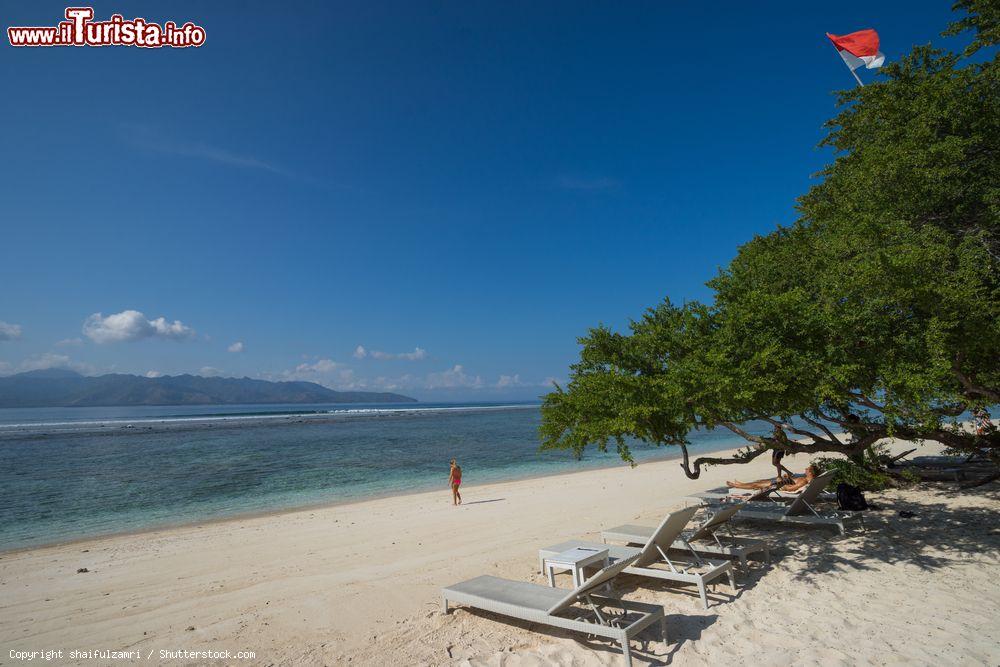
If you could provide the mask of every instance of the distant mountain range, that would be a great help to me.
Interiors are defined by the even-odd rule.
[[[286,403],[290,404],[327,403],[388,403],[417,402],[413,398],[393,393],[332,390],[315,383],[301,381],[273,382],[248,378],[207,377],[190,375],[148,377],[124,374],[113,374],[91,377],[67,370],[50,369],[26,372],[0,378],[0,408],[94,406],[253,404]]]

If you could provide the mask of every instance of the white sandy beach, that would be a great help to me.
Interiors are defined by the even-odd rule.
[[[441,614],[439,588],[483,573],[543,583],[537,564],[537,548],[577,536],[597,538],[599,529],[626,522],[656,522],[688,494],[721,484],[727,477],[758,478],[773,471],[762,459],[750,465],[709,468],[699,480],[688,480],[673,461],[463,488],[466,505],[454,509],[443,479],[441,491],[81,542],[0,555],[0,665],[19,664],[10,651],[64,650],[57,663],[110,664],[111,660],[72,659],[70,650],[131,650],[160,663],[160,650],[231,651],[230,664],[494,665],[619,664],[620,652],[608,642],[505,622],[460,607],[448,616]],[[884,508],[867,516],[868,530],[837,537],[831,530],[763,529],[744,524],[739,532],[766,536],[774,542],[774,564],[737,579],[742,588],[734,599],[725,585],[717,587],[706,612],[695,594],[629,577],[620,580],[628,598],[663,604],[669,621],[670,647],[652,643],[637,652],[638,663],[689,665],[855,664],[1000,665],[1000,538],[995,519],[1000,503],[996,484],[964,494],[926,486],[869,497]],[[196,657],[166,660],[172,664],[199,664],[213,661]],[[254,651],[253,660],[237,661],[236,651]],[[797,456],[789,466],[801,471],[807,460]],[[916,512],[916,518],[900,518],[901,508]],[[569,575],[561,575],[556,584],[569,587]],[[475,470],[468,469],[465,481],[475,482]]]

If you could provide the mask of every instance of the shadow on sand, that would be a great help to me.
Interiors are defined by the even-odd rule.
[[[645,630],[631,642],[631,650],[633,658],[657,666],[671,664],[672,657],[685,643],[699,640],[702,633],[717,620],[717,616],[686,616],[679,614],[666,614],[668,628],[668,645],[666,652],[659,633],[659,625],[655,624]],[[621,650],[619,645],[604,638],[594,637],[508,617],[481,610],[458,606],[457,610],[494,622],[498,622],[552,638],[567,639],[591,651],[605,653],[620,658]]]
[[[864,512],[865,531],[854,525],[844,536],[835,535],[828,529],[819,528],[803,529],[784,526],[754,532],[751,523],[744,524],[741,534],[754,534],[772,541],[772,558],[793,557],[806,563],[795,578],[808,581],[832,573],[872,570],[881,565],[902,563],[914,565],[926,572],[933,572],[957,562],[979,557],[984,554],[1000,554],[1000,532],[995,529],[998,512],[988,505],[1000,499],[1000,485],[994,484],[977,489],[960,490],[955,484],[923,483],[901,498],[889,493],[874,500],[880,510]],[[817,508],[821,513],[835,508],[833,504],[821,504]]]
[[[903,498],[890,492],[874,500],[881,509],[865,513],[865,530],[855,527],[842,537],[826,527],[807,528],[742,522],[736,531],[739,535],[763,538],[772,543],[770,567],[756,561],[747,571],[737,573],[738,589],[735,594],[722,582],[709,592],[710,614],[670,613],[666,615],[669,641],[665,651],[656,626],[649,628],[632,642],[633,656],[652,665],[669,665],[685,644],[698,641],[726,610],[727,604],[751,592],[768,573],[785,559],[804,562],[804,567],[793,577],[808,581],[842,572],[871,570],[886,564],[907,563],[930,572],[986,554],[1000,555],[1000,531],[995,528],[998,515],[995,504],[1000,498],[1000,484],[994,483],[981,488],[961,490],[954,484],[924,483],[907,492]],[[479,610],[457,606],[462,612],[552,637],[569,639],[592,651],[620,656],[620,647],[607,640],[516,620]],[[662,593],[664,597],[680,594],[692,597],[691,603],[701,611],[696,591],[691,588],[624,574],[615,581],[615,596],[633,600],[641,590],[647,602],[649,592]],[[816,507],[821,512],[834,510],[835,506],[828,503]],[[899,515],[902,510],[913,514],[911,519]]]

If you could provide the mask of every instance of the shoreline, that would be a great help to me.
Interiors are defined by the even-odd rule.
[[[181,530],[264,518],[277,517],[304,512],[330,509],[386,499],[421,496],[438,492],[429,488],[374,494],[339,500],[327,500],[299,505],[252,511],[209,517],[198,520],[183,520],[157,524],[144,527],[82,536],[9,548],[0,547],[0,557],[33,551],[71,546],[84,543],[147,535],[177,530]],[[571,469],[512,477],[504,477],[468,486],[462,489],[479,489],[493,485],[546,479],[579,474],[589,472],[631,467],[619,459],[616,463],[600,464],[577,469]],[[648,464],[664,463],[682,458],[680,453],[652,457],[637,463],[636,467]],[[707,448],[699,451],[714,453],[735,453],[739,448],[728,447],[716,450]],[[442,485],[443,491],[448,492],[446,485]]]
[[[120,417],[100,419],[35,422],[0,423],[0,441],[33,441],[56,437],[137,435],[194,431],[216,431],[300,424],[319,425],[366,419],[371,420],[401,419],[429,416],[454,416],[480,412],[538,409],[540,404],[521,403],[491,405],[423,405],[404,404],[388,406],[304,411],[282,411],[271,413],[241,413],[221,414]]]
[[[0,545],[0,557],[32,551],[133,536],[148,535],[166,531],[179,530],[272,517],[279,517],[302,512],[315,511],[362,504],[367,502],[393,498],[402,498],[434,493],[433,486],[428,487],[391,491],[340,499],[329,499],[288,506],[244,511],[189,520],[185,519],[155,523],[146,526],[91,534],[7,548]],[[622,468],[629,469],[629,465],[617,458],[610,462],[576,468],[496,478],[463,488],[475,489],[493,485],[561,477],[594,471],[611,470]],[[670,452],[670,446],[663,446],[664,453],[651,456],[636,463],[636,467],[659,464],[681,459],[682,454]],[[728,442],[717,449],[708,446],[695,452],[732,455],[746,446],[734,447]],[[970,428],[971,422],[962,422],[962,428]],[[936,446],[926,442],[923,446]]]
[[[544,585],[546,577],[538,572],[538,548],[575,538],[599,540],[601,530],[620,524],[656,525],[666,513],[695,502],[691,494],[720,485],[730,475],[752,480],[774,473],[769,461],[757,459],[734,470],[729,465],[704,469],[698,480],[687,479],[672,460],[470,486],[464,491],[465,503],[455,508],[446,489],[317,508],[44,547],[0,555],[0,645],[6,651],[68,650],[83,646],[104,650],[140,650],[143,657],[163,650],[254,652],[247,665],[401,664],[488,665],[604,664],[620,655],[615,648],[562,633],[540,632],[459,607],[447,616],[440,611],[440,588],[485,574]],[[910,664],[942,664],[942,641],[957,641],[980,664],[995,664],[1000,654],[988,612],[1000,604],[998,535],[986,531],[1000,504],[993,494],[956,494],[937,485],[871,495],[883,509],[864,517],[867,528],[836,537],[829,530],[735,525],[737,534],[772,541],[772,565],[757,564],[737,579],[742,588],[736,596],[724,585],[709,593],[711,608],[704,610],[695,591],[626,577],[622,582],[625,598],[664,606],[669,625],[670,645],[635,655],[640,662],[702,665],[787,662],[788,647],[810,648],[814,662],[852,665],[888,648]],[[976,605],[952,594],[956,588],[976,589]],[[92,665],[94,660],[64,655],[56,664]],[[796,456],[788,467],[802,469],[809,457]],[[569,575],[558,575],[556,585],[566,589]],[[923,445],[920,453],[935,453],[940,447]],[[897,453],[911,444],[894,442]],[[163,664],[187,664],[161,658]]]

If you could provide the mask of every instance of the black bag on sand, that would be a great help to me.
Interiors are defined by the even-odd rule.
[[[837,485],[837,499],[841,510],[854,511],[858,511],[870,509],[870,507],[861,491],[858,487],[842,482]]]

